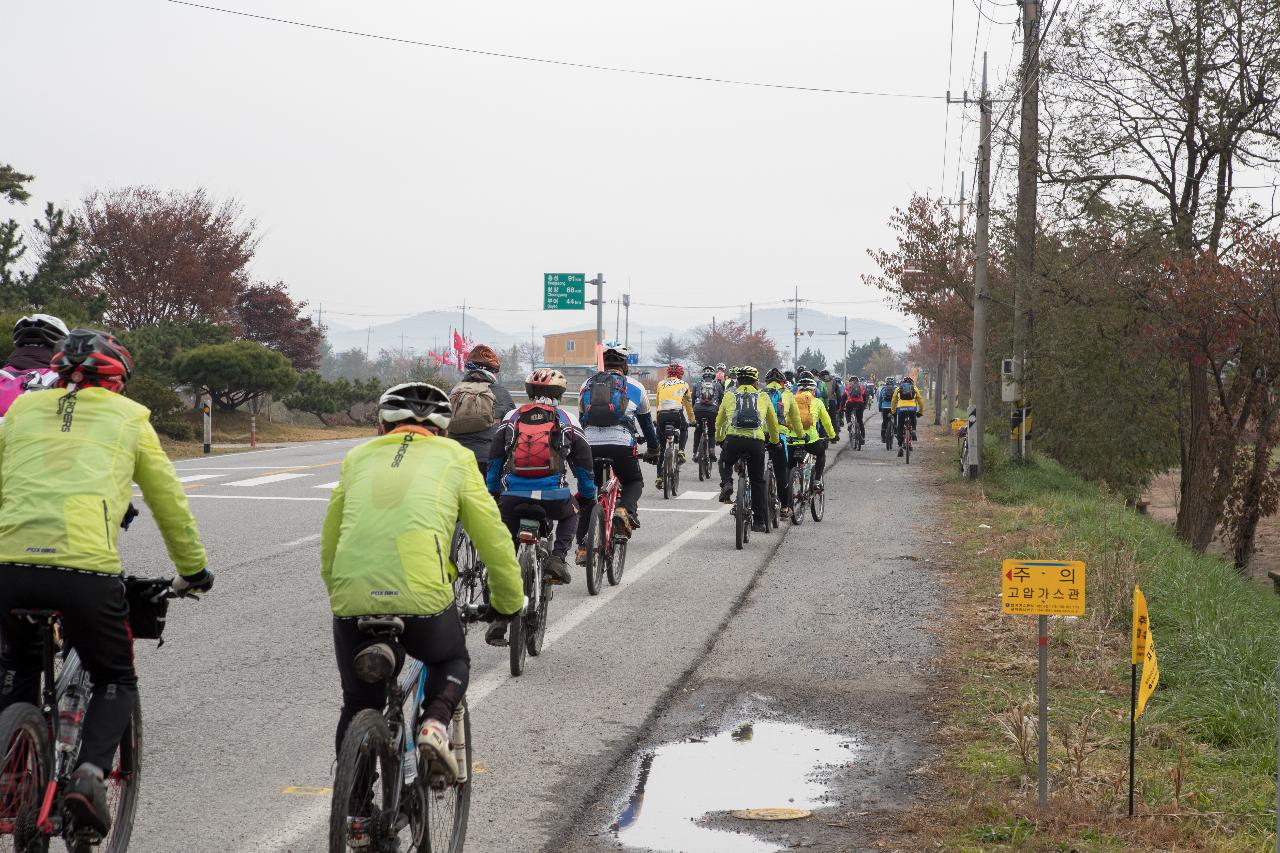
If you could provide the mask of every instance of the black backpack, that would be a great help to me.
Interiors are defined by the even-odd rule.
[[[603,372],[594,375],[588,382],[583,392],[583,399],[586,425],[597,427],[612,427],[621,423],[626,412],[627,400],[627,380],[623,375]]]
[[[916,394],[914,384],[910,381],[905,381],[901,386],[898,393],[899,400],[915,400]]]
[[[757,402],[758,392],[741,392],[735,394],[735,410],[731,421],[732,427],[737,429],[752,430],[759,429],[762,424]]]
[[[698,404],[709,405],[717,405],[716,392],[716,383],[711,380],[703,380],[699,386],[698,399]]]

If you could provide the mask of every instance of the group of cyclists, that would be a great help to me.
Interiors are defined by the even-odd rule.
[[[369,658],[386,652],[359,629],[361,617],[399,617],[401,647],[429,667],[416,742],[425,759],[455,775],[459,770],[449,726],[469,682],[470,662],[452,587],[457,574],[449,546],[460,524],[487,569],[490,645],[505,645],[508,623],[527,605],[514,546],[521,515],[531,503],[557,526],[545,570],[551,583],[570,584],[569,551],[583,565],[589,554],[578,516],[593,509],[606,463],[621,484],[613,531],[626,538],[641,526],[639,500],[645,485],[640,462],[657,463],[661,438],[672,434],[684,463],[690,426],[697,446],[719,464],[721,501],[729,503],[734,465],[744,459],[751,483],[757,530],[764,531],[766,458],[779,474],[781,513],[792,513],[788,468],[812,453],[815,483],[822,483],[827,449],[844,428],[862,429],[864,411],[874,398],[887,423],[893,416],[899,443],[923,405],[910,380],[876,384],[819,372],[706,365],[695,385],[685,379],[683,366],[671,363],[657,388],[656,403],[629,370],[626,346],[604,345],[599,370],[581,384],[575,408],[564,407],[568,379],[554,367],[535,368],[525,379],[526,401],[518,405],[496,380],[502,364],[494,349],[478,345],[469,354],[462,380],[450,393],[426,382],[399,383],[383,392],[377,406],[378,436],[348,452],[330,498],[320,540],[320,572],[328,592],[342,703],[334,735],[337,750],[354,716],[387,700],[384,686],[368,681]],[[19,702],[37,705],[41,663],[34,625],[14,613],[39,607],[60,613],[64,638],[79,651],[93,684],[71,780],[59,796],[68,821],[104,836],[111,825],[104,784],[136,699],[137,681],[117,544],[120,529],[131,521],[134,482],[154,516],[178,573],[171,585],[177,592],[208,591],[214,578],[182,485],[142,406],[124,396],[134,365],[127,347],[106,331],[68,328],[55,317],[36,315],[20,319],[14,330],[15,351],[0,377],[0,700],[0,712]]]

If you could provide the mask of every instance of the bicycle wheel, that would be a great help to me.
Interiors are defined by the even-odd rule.
[[[604,567],[606,559],[607,524],[600,506],[598,503],[593,506],[589,517],[586,535],[583,541],[587,549],[586,578],[588,593],[593,596],[600,594],[603,584]]]
[[[910,464],[912,448],[912,441],[909,435],[908,435],[904,444],[905,456],[905,462],[908,466]]]
[[[744,475],[739,474],[735,494],[733,512],[735,516],[735,548],[741,550],[750,539],[751,508],[748,493],[748,481]]]
[[[138,802],[142,760],[143,733],[141,700],[139,696],[135,701],[129,725],[118,748],[112,768],[105,779],[108,807],[112,815],[111,828],[99,847],[100,853],[125,853],[130,839]]]
[[[520,613],[511,618],[509,625],[510,672],[514,676],[520,676],[524,670],[528,648],[527,637],[526,613]],[[531,586],[533,574],[531,562],[533,558],[532,548],[528,545],[521,545],[517,556],[523,580],[525,594],[532,604],[533,598]]]
[[[471,790],[473,751],[469,711],[464,700],[460,705],[462,728],[462,741],[457,740],[459,716],[456,712],[450,728],[450,740],[457,758],[458,745],[465,742],[465,755],[459,763],[464,779],[447,784],[443,779],[424,780],[420,773],[415,795],[425,797],[427,821],[424,844],[419,844],[416,849],[422,853],[462,853],[466,834]]]
[[[398,794],[403,772],[386,720],[379,711],[365,709],[353,719],[344,736],[338,759],[332,794],[329,833],[329,853],[342,853],[363,847],[375,850],[386,849],[397,843]]]
[[[538,598],[538,606],[536,611],[529,616],[531,624],[526,632],[526,641],[529,654],[536,657],[540,655],[542,650],[547,627],[549,606],[549,594],[550,586],[547,582],[545,574],[539,573],[541,577],[540,582],[541,587]]]
[[[804,485],[803,464],[797,464],[791,474],[791,489],[793,505],[791,516],[792,523],[797,526],[803,524],[806,507],[807,494]]]
[[[809,507],[812,518],[816,522],[822,522],[825,509],[825,487],[823,483],[818,483],[813,488],[813,492],[809,500]]]
[[[681,467],[678,453],[678,449],[673,447],[672,452],[672,471],[670,477],[672,497],[678,497],[679,493],[680,477],[680,469]]]
[[[699,481],[703,481],[710,478],[711,474],[709,455],[709,449],[708,440],[705,434],[699,443],[697,450]]]
[[[663,451],[659,469],[662,473],[663,481],[663,496],[664,500],[670,499],[672,492],[671,474],[673,451],[669,443]]]
[[[607,564],[607,572],[610,585],[617,586],[622,580],[627,553],[628,540],[624,538],[617,538],[613,544],[613,551]]]
[[[0,835],[0,851],[19,853],[45,853],[48,849],[48,837],[41,834],[36,827],[42,800],[49,783],[53,758],[45,718],[35,706],[18,702],[0,713],[0,808],[0,825],[12,826],[11,835]]]
[[[768,473],[767,489],[769,512],[768,524],[775,530],[780,526],[780,518],[779,514],[780,506],[780,501],[778,493],[776,473],[770,465]]]

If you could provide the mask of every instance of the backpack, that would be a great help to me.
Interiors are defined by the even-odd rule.
[[[732,428],[746,430],[755,430],[760,428],[762,424],[757,402],[758,392],[735,393],[735,410],[731,422]]]
[[[716,385],[715,381],[703,380],[699,387],[697,403],[701,405],[717,405],[716,392]]]
[[[496,397],[489,383],[477,381],[464,381],[455,386],[450,393],[449,400],[452,411],[449,426],[450,433],[456,435],[468,434],[482,432],[496,423]]]
[[[795,397],[800,413],[802,427],[806,432],[812,428],[814,421],[814,415],[812,407],[812,403],[815,398],[813,394],[809,392],[802,392]]]
[[[848,387],[847,396],[848,401],[856,405],[865,403],[865,388],[861,385],[856,383]]]
[[[38,370],[13,373],[8,370],[2,370],[0,374],[0,419],[4,416],[17,398],[32,388],[40,388],[45,387],[42,381],[43,377],[53,371],[42,371]]]
[[[611,427],[619,425],[625,416],[627,405],[627,380],[625,376],[606,372],[596,374],[589,379],[582,393],[581,402],[585,416],[585,425],[597,427]]]
[[[916,393],[913,382],[908,380],[903,382],[898,391],[898,396],[900,401],[915,401]]]
[[[564,439],[558,409],[538,402],[520,406],[512,423],[513,437],[509,447],[507,471],[521,477],[544,477],[561,474],[564,468]]]
[[[781,390],[771,389],[765,390],[773,404],[777,418],[780,427],[786,424],[785,409],[783,402],[783,395]]]

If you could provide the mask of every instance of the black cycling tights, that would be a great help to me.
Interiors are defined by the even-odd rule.
[[[444,612],[431,616],[402,616],[406,627],[400,641],[407,654],[427,665],[428,674],[423,705],[425,711],[420,721],[430,718],[448,725],[457,705],[461,701],[469,681],[470,661],[456,607],[451,605]],[[357,617],[337,618],[333,619],[334,644],[343,697],[343,703],[335,735],[335,753],[339,751],[348,725],[360,711],[367,709],[382,710],[386,700],[386,687],[383,683],[370,684],[357,677],[354,670],[354,654],[369,638],[357,628]]]

